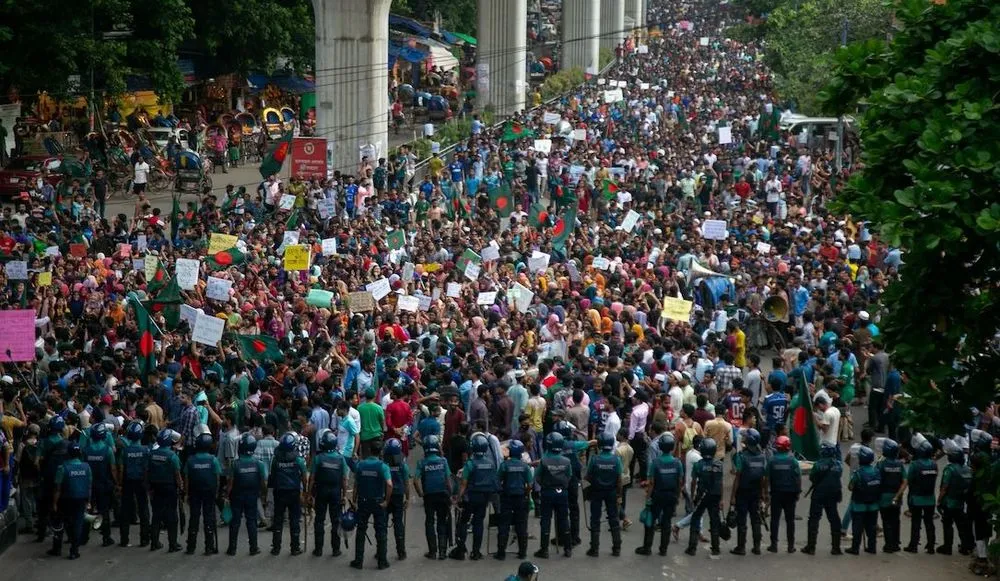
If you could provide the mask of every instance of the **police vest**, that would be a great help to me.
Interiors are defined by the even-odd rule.
[[[366,500],[383,501],[385,497],[384,473],[383,469],[384,465],[380,460],[374,459],[364,459],[357,466],[356,484],[360,500]]]
[[[698,479],[698,494],[704,496],[721,496],[722,492],[723,476],[723,466],[721,461],[710,459],[704,459],[700,461],[701,467]]]
[[[262,466],[258,460],[251,456],[241,456],[235,462],[233,466],[234,477],[232,490],[233,494],[242,495],[258,496],[263,483],[264,477]]]
[[[55,476],[58,469],[68,459],[67,442],[61,438],[55,441],[51,439],[46,440],[46,445],[41,464],[43,469],[42,473],[44,481],[51,483],[54,482]]]
[[[672,456],[666,455],[661,455],[654,460],[652,465],[653,477],[653,494],[661,496],[665,495],[669,498],[675,499],[679,493],[680,489],[679,479],[682,473],[682,466],[680,462]]]
[[[138,444],[130,444],[123,449],[124,479],[127,481],[134,482],[143,481],[149,463],[150,451],[148,447]]]
[[[299,465],[297,461],[299,457],[294,452],[282,451],[276,451],[272,465],[273,485],[275,490],[279,491],[300,490],[302,473]]]
[[[544,456],[540,461],[540,467],[538,479],[541,489],[564,489],[568,487],[572,478],[572,467],[569,459],[564,456]]]
[[[187,463],[186,470],[188,481],[188,488],[190,492],[206,493],[215,491],[217,486],[214,457],[206,453],[198,453],[188,458]]]
[[[949,500],[958,501],[962,500],[971,486],[973,477],[971,469],[967,466],[954,464],[948,465],[952,472],[947,488],[946,496]]]
[[[572,452],[565,452],[564,455],[570,462],[571,470],[571,476],[570,485],[579,485],[582,474],[582,464],[580,461],[579,454],[574,451]]]
[[[761,483],[766,473],[766,460],[763,454],[757,453],[755,454],[748,451],[741,451],[741,470],[739,484],[739,491],[744,492],[759,492]]]
[[[503,495],[510,496],[524,496],[526,487],[528,483],[528,473],[529,467],[520,458],[511,458],[504,462],[504,469],[501,473],[501,481],[500,488]]]
[[[933,497],[937,479],[937,466],[932,461],[925,459],[918,459],[910,466],[913,474],[909,482],[911,496]]]
[[[336,452],[325,452],[316,457],[314,478],[316,486],[331,489],[338,492],[342,489],[345,463],[342,455]]]
[[[91,484],[92,480],[89,465],[77,460],[70,460],[63,464],[62,494],[66,499],[81,500],[90,499]]]
[[[878,465],[881,481],[880,490],[882,494],[896,494],[901,486],[903,481],[903,463],[899,460],[891,460],[885,459]]]
[[[602,453],[592,458],[588,472],[588,479],[593,488],[593,492],[605,492],[616,489],[619,481],[620,476],[618,472],[618,458],[614,455]]]
[[[393,466],[389,466],[390,474],[393,486],[392,495],[394,497],[399,496],[403,496],[405,492],[404,468],[402,464]]]
[[[100,489],[105,489],[111,487],[113,483],[112,468],[112,461],[107,453],[107,449],[103,443],[99,443],[87,446],[83,453],[84,459],[90,467],[94,486]]]
[[[776,454],[770,461],[768,470],[771,493],[798,493],[801,487],[801,482],[799,474],[795,470],[796,460],[789,454]]]
[[[447,463],[444,458],[436,454],[427,456],[422,460],[421,479],[423,490],[426,495],[433,494],[448,493],[447,473]]]
[[[471,468],[467,490],[471,492],[484,493],[493,493],[497,491],[498,487],[498,480],[496,471],[491,460],[484,456],[476,457],[469,461]]]
[[[843,471],[843,464],[838,460],[825,458],[818,461],[814,466],[813,470],[817,475],[818,479],[815,482],[813,494],[814,500],[818,500],[831,499],[835,498],[839,500],[842,495],[842,484],[841,480]]]
[[[149,482],[153,484],[176,484],[175,469],[172,463],[172,459],[176,456],[173,451],[167,448],[158,448],[150,453],[148,466]]]
[[[860,504],[878,504],[881,490],[881,480],[879,472],[870,466],[866,466],[859,469],[857,473],[857,480],[855,484],[854,495],[854,501]]]

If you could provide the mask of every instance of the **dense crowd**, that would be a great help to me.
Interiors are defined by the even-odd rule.
[[[5,365],[3,398],[4,482],[15,494],[24,531],[56,538],[51,554],[60,555],[64,530],[76,558],[87,513],[100,516],[103,543],[130,544],[129,529],[138,521],[140,544],[157,550],[165,527],[170,551],[180,550],[177,525],[186,526],[189,553],[203,527],[206,553],[217,552],[217,509],[230,524],[228,552],[235,555],[242,521],[255,555],[258,525],[272,528],[272,553],[280,553],[285,518],[290,519],[291,553],[300,553],[302,508],[314,514],[315,554],[323,554],[329,517],[330,547],[339,555],[342,532],[375,524],[378,567],[387,567],[388,523],[392,520],[398,557],[404,558],[402,519],[414,492],[424,498],[429,558],[482,558],[483,519],[490,505],[500,514],[500,559],[514,528],[520,558],[527,554],[527,514],[541,516],[540,559],[548,556],[552,519],[564,553],[580,542],[580,486],[586,484],[591,520],[590,554],[598,555],[602,512],[612,529],[612,554],[620,554],[622,529],[640,519],[646,533],[638,554],[650,554],[659,521],[661,556],[680,527],[690,526],[689,553],[694,553],[707,513],[713,554],[728,530],[720,508],[732,507],[738,554],[746,553],[749,517],[753,552],[761,552],[761,504],[771,505],[770,550],[777,551],[779,516],[785,511],[789,551],[794,551],[794,506],[801,494],[800,459],[809,459],[812,494],[806,551],[815,551],[821,511],[830,519],[835,553],[840,551],[843,457],[849,458],[854,550],[875,550],[875,516],[881,511],[887,551],[899,550],[899,502],[908,484],[916,551],[923,521],[933,550],[933,507],[944,507],[944,552],[951,552],[952,522],[982,567],[990,531],[966,460],[989,466],[991,441],[1000,434],[995,402],[983,402],[965,438],[941,440],[900,427],[906,374],[896,369],[879,336],[880,297],[903,266],[903,255],[860,222],[825,209],[857,162],[849,145],[838,172],[832,141],[805,145],[779,127],[781,109],[759,46],[724,39],[722,23],[740,18],[731,7],[654,1],[648,19],[663,32],[627,38],[615,68],[552,105],[527,111],[495,130],[478,121],[452,160],[434,157],[421,177],[407,149],[326,181],[276,178],[203,196],[162,213],[140,196],[134,215],[102,216],[84,192],[60,198],[44,183],[2,214],[3,308],[35,310],[36,362]],[[724,459],[733,462],[732,498],[723,499]],[[935,449],[949,455],[938,499]],[[11,272],[11,262],[27,261],[27,278]],[[680,498],[688,516],[670,525]],[[363,566],[363,540],[351,565]]]

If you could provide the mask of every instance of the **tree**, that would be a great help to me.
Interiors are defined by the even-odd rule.
[[[847,43],[872,39],[884,39],[890,27],[890,10],[882,0],[783,0],[767,17],[766,22],[758,25],[764,27],[765,61],[775,74],[775,86],[782,98],[797,103],[797,110],[810,114],[820,113],[815,97],[830,79],[832,56],[841,45],[846,35]]]
[[[477,32],[477,24],[478,4],[476,0],[394,0],[392,9],[396,9],[398,3],[409,9],[409,14],[400,12],[422,21],[433,21],[437,13],[441,15],[442,27],[446,30],[458,32],[475,36]]]
[[[917,429],[929,429],[941,434],[961,433],[970,406],[982,406],[996,396],[1000,365],[997,337],[1000,314],[1000,200],[996,195],[1000,166],[1000,110],[995,99],[1000,90],[1000,6],[993,0],[900,0],[896,7],[897,31],[888,46],[872,41],[852,46],[837,53],[833,77],[820,99],[829,109],[843,113],[859,101],[869,105],[860,120],[863,168],[850,181],[835,208],[870,221],[872,227],[890,245],[905,249],[902,277],[889,286],[883,300],[889,311],[883,329],[896,366],[908,374],[906,409],[908,421]]]

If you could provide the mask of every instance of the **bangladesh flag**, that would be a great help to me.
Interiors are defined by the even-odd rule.
[[[610,201],[616,199],[620,189],[619,185],[612,180],[608,179],[604,179],[602,183],[602,193],[605,199]]]
[[[169,278],[163,266],[162,262],[158,261],[156,270],[152,279],[147,282],[147,293],[154,294],[160,291],[164,286]]]
[[[181,219],[181,210],[179,196],[175,195],[174,194],[170,219],[171,229],[171,240],[176,238]]]
[[[396,229],[388,234],[387,241],[388,245],[391,250],[399,250],[405,246],[406,238],[405,234],[402,229]]]
[[[206,264],[213,270],[223,270],[231,266],[242,264],[246,261],[245,254],[236,247],[221,251],[206,257]]]
[[[500,186],[491,188],[489,192],[490,201],[493,209],[501,218],[509,217],[513,211],[514,202],[512,193],[508,184],[504,181]]]
[[[578,208],[578,204],[570,204],[563,212],[557,222],[553,230],[553,236],[552,241],[554,249],[561,252],[565,250],[566,241],[575,228]]]
[[[505,124],[502,140],[503,142],[514,141],[523,138],[534,138],[536,134],[534,131],[523,127],[519,122],[510,121]]]
[[[128,294],[128,303],[132,307],[136,321],[138,333],[137,356],[140,376],[143,386],[148,386],[148,375],[156,368],[156,357],[154,351],[154,331],[156,327],[152,320],[149,312],[142,304],[134,292]]]
[[[533,203],[530,208],[528,222],[531,226],[537,229],[543,229],[548,222],[549,216],[545,206],[540,203]]]
[[[293,133],[288,131],[271,147],[261,164],[259,170],[263,180],[273,175],[280,173],[285,159],[289,156]]]
[[[295,230],[297,227],[299,219],[299,209],[295,208],[291,213],[286,221],[285,230]]]
[[[284,355],[280,348],[278,341],[271,336],[263,335],[239,335],[243,358],[244,360],[273,361],[284,361]]]
[[[810,461],[815,461],[819,455],[819,435],[815,423],[811,399],[808,387],[805,382],[804,374],[799,373],[797,378],[799,386],[790,404],[789,413],[791,425],[790,435],[794,452]]]
[[[471,204],[471,200],[463,196],[456,193],[449,201],[447,210],[450,221],[456,221],[457,219],[464,218],[471,216],[472,211]]]

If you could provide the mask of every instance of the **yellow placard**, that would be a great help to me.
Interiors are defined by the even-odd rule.
[[[238,240],[238,236],[219,233],[212,233],[210,236],[208,254],[211,255],[236,247]]]
[[[37,286],[41,287],[46,286],[51,286],[52,282],[52,273],[47,271],[45,272],[39,272],[37,279]]]
[[[287,271],[295,271],[308,270],[310,261],[310,247],[307,245],[289,245],[285,247],[284,260],[284,269]]]
[[[442,268],[442,265],[439,263],[427,263],[422,266],[425,273],[432,273],[436,272]]]
[[[662,318],[678,321],[685,322],[690,322],[690,314],[693,307],[693,302],[672,297],[665,297],[663,300],[663,307],[661,313]]]

